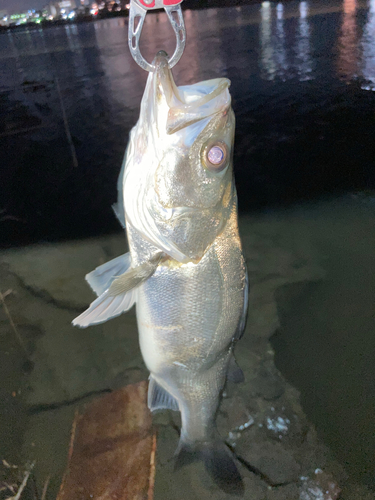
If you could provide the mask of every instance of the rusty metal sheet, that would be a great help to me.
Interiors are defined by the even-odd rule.
[[[77,414],[74,420],[68,460],[68,466],[58,495],[57,500],[152,500],[153,496],[155,468],[156,435],[153,430],[151,415],[147,406],[147,382],[143,381],[137,384],[127,386],[92,402],[82,414]]]

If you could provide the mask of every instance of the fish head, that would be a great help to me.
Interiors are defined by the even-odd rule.
[[[188,86],[179,87],[175,85],[166,54],[161,51],[154,60],[155,71],[150,73],[141,106],[140,118],[133,135],[133,160],[125,174],[129,181],[132,176],[133,193],[128,189],[129,198],[124,194],[126,214],[130,221],[145,237],[172,257],[182,262],[199,260],[221,231],[229,217],[235,201],[232,166],[235,121],[229,90],[230,81],[224,77]],[[137,202],[132,204],[129,199],[137,195]]]

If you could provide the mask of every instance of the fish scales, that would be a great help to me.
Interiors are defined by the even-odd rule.
[[[233,356],[233,349],[244,329],[247,307],[247,276],[237,224],[237,200],[232,169],[234,130],[235,121],[228,89],[230,81],[222,78],[184,87],[175,86],[165,53],[161,52],[154,59],[155,71],[149,75],[142,101],[139,121],[132,130],[118,184],[119,199],[115,211],[127,233],[130,253],[106,263],[87,275],[86,279],[99,297],[72,323],[82,327],[103,322],[124,312],[135,304],[141,351],[150,376],[148,404],[151,410],[170,409],[180,411],[182,426],[179,446],[176,455],[176,468],[198,457],[203,459],[208,471],[220,487],[229,493],[242,493],[243,485],[232,456],[218,435],[215,420],[223,388],[231,370],[238,373]]]

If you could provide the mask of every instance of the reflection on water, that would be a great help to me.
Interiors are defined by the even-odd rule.
[[[139,93],[139,89],[144,85],[145,77],[140,71],[130,72],[133,67],[134,62],[129,50],[124,50],[128,43],[127,34],[127,25],[124,19],[119,18],[112,21],[106,21],[94,24],[96,44],[100,55],[100,63],[104,73],[105,83],[108,93],[111,97],[112,107],[119,106],[129,108],[133,107]]]
[[[272,37],[272,32],[271,25],[272,19],[271,12],[271,3],[268,1],[262,3],[261,9],[261,13],[262,19],[260,29],[260,40],[261,58],[260,62],[261,68],[261,76],[266,79],[272,80],[274,78],[276,71],[276,67],[274,57],[274,49]]]
[[[295,132],[303,127],[304,119],[299,110],[288,126],[284,115],[293,109],[319,113],[319,102],[329,102],[340,92],[344,94],[340,111],[360,104],[342,83],[357,77],[366,80],[361,87],[371,89],[375,84],[375,0],[331,0],[323,3],[319,0],[269,2],[232,8],[186,11],[184,15],[188,38],[187,46],[181,61],[174,69],[176,84],[185,84],[225,75],[232,80],[231,92],[238,121],[235,154],[239,183],[248,182],[247,163],[252,162],[254,180],[241,201],[246,208],[281,202],[335,189],[338,184],[341,189],[368,187],[372,180],[372,153],[361,161],[365,172],[357,168],[358,183],[352,172],[345,176],[334,158],[323,173],[326,159],[316,160],[318,176],[304,180],[304,188],[292,188],[294,176],[312,172],[311,157],[317,150],[326,155],[333,142],[321,143],[326,135],[314,126],[307,133],[317,144],[309,149],[304,137]],[[132,59],[127,46],[127,19],[118,18],[99,22],[44,29],[11,31],[0,35],[0,152],[9,168],[3,186],[8,211],[23,219],[41,220],[40,235],[57,233],[62,225],[54,224],[44,208],[44,198],[30,206],[21,199],[19,184],[25,185],[27,175],[21,173],[30,163],[37,164],[42,179],[47,179],[51,164],[56,164],[56,156],[61,162],[60,180],[53,185],[61,189],[61,198],[65,201],[62,186],[72,174],[71,183],[76,186],[77,210],[81,200],[80,189],[88,190],[109,207],[113,201],[109,186],[115,177],[126,145],[128,133],[138,117],[138,108],[147,75]],[[147,15],[141,38],[141,51],[150,62],[158,49],[174,52],[175,36],[165,13]],[[109,190],[101,190],[102,181],[93,187],[96,177],[70,173],[72,161],[62,118],[62,105],[66,111],[68,123],[81,168],[105,172]],[[287,141],[299,140],[306,167],[295,167],[294,148],[284,150],[285,157],[272,158],[261,151],[254,161],[253,152],[271,141],[279,141],[275,147],[287,147]],[[39,146],[46,158],[41,166],[36,145],[52,139],[60,145],[57,155],[55,143],[48,148]],[[101,219],[108,230],[115,226],[109,209]],[[61,86],[62,102],[58,97],[55,86],[57,79]],[[276,118],[274,130],[268,121],[271,115]],[[67,234],[76,234],[69,223],[66,227]],[[363,136],[358,123],[352,130]],[[22,161],[12,154],[15,149],[22,155]],[[350,159],[359,156],[348,148]],[[264,127],[253,127],[254,122],[265,123]],[[29,92],[23,85],[36,84]],[[343,121],[339,117],[332,130]],[[366,156],[366,148],[361,148],[361,156]],[[7,234],[14,238],[14,227]],[[316,119],[329,123],[321,115]],[[30,195],[26,186],[23,196]],[[89,210],[92,200],[84,205]],[[85,219],[94,220],[92,214]]]
[[[348,81],[357,75],[358,69],[359,54],[358,39],[358,33],[356,17],[357,9],[357,4],[356,0],[344,0],[341,33],[339,39],[339,50],[337,66],[339,75],[344,79]]]
[[[185,84],[191,84],[199,81],[199,71],[200,71],[198,59],[195,56],[195,54],[199,53],[199,31],[197,28],[197,11],[187,10],[184,15],[184,20],[186,29],[189,34],[189,42],[186,46],[184,55],[188,58],[189,63],[186,67],[185,74],[179,76],[184,78],[181,80],[187,83]]]
[[[260,12],[261,16],[259,34],[260,56],[259,65],[262,78],[271,81],[277,78],[283,81],[297,77],[299,81],[309,80],[318,76],[313,70],[316,63],[311,54],[311,20],[320,13],[315,2],[301,1],[298,6],[298,12],[292,10],[291,6],[282,2],[276,4],[266,1],[261,3]],[[369,0],[365,25],[362,27],[358,13],[366,9],[366,5],[358,0],[343,0],[340,33],[338,40],[336,67],[338,76],[347,81],[359,76],[371,84],[363,85],[364,89],[372,90],[375,84],[375,0]],[[313,16],[310,15],[310,3],[314,8]],[[298,17],[297,27],[291,20]]]
[[[369,0],[366,15],[366,21],[364,27],[362,28],[358,14],[363,7],[359,5],[357,0],[344,0],[340,36],[338,40],[338,48],[337,71],[339,76],[344,80],[349,81],[357,77],[363,78],[367,82],[361,85],[364,90],[375,90],[375,0]]]
[[[298,73],[298,79],[301,81],[305,81],[311,79],[312,67],[312,63],[310,49],[310,30],[308,18],[308,2],[304,1],[301,1],[299,9],[300,9],[300,15],[298,23],[298,30],[295,48],[297,65],[296,66]]]
[[[305,81],[311,79],[312,67],[312,63],[310,49],[310,41],[309,10],[307,1],[300,2],[299,7],[298,26],[296,30],[285,16],[285,5],[280,1],[276,6],[270,2],[266,1],[261,4],[261,15],[260,38],[261,58],[260,62],[261,70],[261,74],[264,79],[271,80],[278,78],[284,81],[293,78],[297,77],[299,81]],[[298,15],[293,13],[293,17]]]
[[[239,123],[235,156],[240,182],[248,176],[247,164],[251,159],[259,170],[255,177],[259,187],[242,202],[257,205],[285,201],[285,188],[293,198],[291,187],[294,175],[312,171],[311,161],[307,158],[308,167],[293,170],[296,162],[285,157],[283,166],[269,158],[250,158],[254,147],[260,148],[272,139],[303,138],[295,132],[302,123],[291,123],[289,131],[285,121],[285,112],[291,108],[317,110],[315,95],[329,102],[338,90],[345,93],[342,106],[348,106],[348,95],[341,85],[342,80],[349,81],[357,76],[369,82],[363,84],[363,88],[372,88],[375,84],[375,0],[367,4],[364,0],[332,0],[323,4],[318,0],[269,2],[235,8],[186,11],[184,15],[188,38],[187,46],[181,61],[173,70],[177,84],[189,84],[206,79],[227,75],[232,81],[231,91]],[[95,163],[107,176],[108,186],[115,177],[126,145],[128,132],[137,119],[139,104],[147,75],[133,60],[127,46],[127,19],[118,18],[85,24],[61,26],[49,29],[11,31],[0,35],[0,90],[4,98],[0,103],[0,136],[8,137],[0,145],[4,160],[9,165],[8,180],[4,185],[5,197],[12,205],[6,209],[21,219],[38,217],[28,215],[24,201],[20,199],[18,182],[24,183],[15,173],[21,171],[18,160],[11,152],[16,149],[23,156],[22,165],[39,164],[35,151],[36,143],[54,138],[62,148],[56,156],[55,144],[49,148],[42,147],[45,157],[45,166],[38,165],[39,172],[46,171],[44,178],[57,157],[61,159],[61,180],[67,181],[72,161],[63,126],[62,105],[65,109],[79,164],[84,168],[87,161],[93,173]],[[172,53],[175,47],[175,36],[165,13],[154,13],[147,16],[141,39],[141,51],[151,61],[160,48]],[[338,183],[346,187],[353,181],[348,174],[346,185],[340,172],[339,180],[327,167],[327,174],[319,173],[321,177],[315,183],[305,182],[304,189],[329,190]],[[282,123],[282,129],[270,131],[270,126],[254,128],[251,121],[268,123],[270,113]],[[370,162],[365,158],[366,175],[357,169],[360,180],[355,188],[369,183]],[[109,188],[105,195],[102,190],[97,196],[110,207],[113,200]],[[93,189],[94,177],[86,177],[89,187],[79,178],[83,189]],[[312,131],[322,152],[322,132]],[[110,229],[112,213],[109,209],[103,223]],[[58,98],[55,85],[57,78],[61,85],[62,103]],[[32,92],[27,92],[23,85],[33,83],[37,85]],[[40,208],[35,207],[39,214],[47,214],[40,199]],[[49,225],[48,217],[43,215],[43,224]],[[278,169],[284,173],[277,178],[274,172]],[[276,96],[270,105],[268,95]],[[53,224],[52,232],[57,231],[58,225]],[[26,130],[29,136],[19,135]],[[77,185],[76,198],[81,190]],[[330,184],[325,187],[326,177]],[[301,145],[302,152],[308,149]]]
[[[375,0],[370,0],[368,15],[368,19],[364,31],[362,41],[362,47],[363,55],[362,59],[363,63],[363,77],[370,82],[370,85],[363,87],[370,90],[375,90]]]
[[[66,25],[65,27],[66,35],[68,46],[72,55],[72,62],[74,66],[74,71],[78,78],[80,79],[88,74],[87,62],[83,50],[83,48],[81,44],[77,25]]]
[[[229,63],[226,57],[231,44],[224,31],[228,30],[237,50],[235,56],[241,59],[246,54],[247,58],[241,66],[257,63],[262,78],[269,81],[277,79],[284,81],[296,78],[301,82],[319,77],[319,61],[312,55],[313,51],[328,50],[327,57],[335,57],[335,68],[339,77],[348,81],[358,76],[375,84],[375,0],[369,0],[368,5],[362,0],[345,0],[322,6],[316,1],[303,1],[297,2],[277,2],[264,1],[260,5],[239,7],[231,9],[211,9],[203,11],[186,11],[184,15],[189,40],[184,56],[184,64],[176,67],[177,75],[182,72],[188,83],[198,79],[209,65],[211,72],[225,73]],[[70,51],[76,77],[87,75],[87,50],[95,46],[99,49],[110,89],[115,91],[116,99],[126,99],[126,95],[113,88],[113,81],[121,77],[125,82],[129,71],[139,72],[127,51],[127,20],[122,18],[93,23],[94,28],[70,25],[52,30],[28,30],[1,35],[0,60],[8,62],[9,58],[16,58],[19,74],[29,72],[28,66],[36,56]],[[174,49],[174,35],[167,17],[162,13],[148,15],[142,34],[141,45],[146,57],[152,60],[156,47],[165,49],[171,54]],[[340,16],[340,24],[336,47],[331,55],[330,48],[319,47],[319,31],[326,37],[324,30],[317,25],[327,11]],[[248,50],[259,44],[259,57],[255,62]],[[2,84],[10,83],[9,73],[1,67]],[[142,76],[134,81],[136,87],[145,80]],[[132,103],[136,94],[130,94],[128,102]],[[258,33],[252,29],[259,23]],[[317,35],[312,42],[312,34]],[[46,68],[38,68],[43,72]]]
[[[286,49],[285,45],[286,43],[285,36],[285,32],[283,24],[284,23],[283,18],[284,7],[282,3],[278,3],[276,9],[277,16],[276,25],[276,38],[275,49],[276,73],[280,75],[283,80],[285,75],[288,71],[288,65],[286,55]]]

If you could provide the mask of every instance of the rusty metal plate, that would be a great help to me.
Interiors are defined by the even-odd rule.
[[[137,384],[127,386],[92,402],[82,414],[77,414],[74,420],[67,469],[58,495],[57,500],[88,500],[92,499],[109,500],[152,500],[153,496],[155,467],[156,435],[153,430],[151,414],[147,406],[147,382],[143,381]]]

